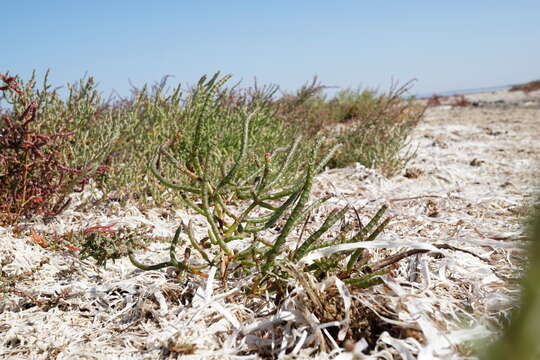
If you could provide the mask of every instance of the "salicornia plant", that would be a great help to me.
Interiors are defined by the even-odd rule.
[[[207,235],[202,239],[196,239],[193,233],[192,224],[180,224],[172,241],[169,261],[150,266],[139,263],[130,251],[131,262],[140,269],[151,270],[171,266],[183,271],[198,273],[203,267],[219,265],[224,279],[228,273],[257,270],[263,278],[282,274],[282,262],[297,262],[308,252],[318,248],[345,242],[371,240],[380,233],[387,221],[378,226],[373,233],[369,234],[384,212],[384,207],[369,224],[350,238],[341,233],[334,241],[321,243],[322,235],[328,232],[336,222],[343,218],[349,208],[337,209],[331,212],[320,227],[309,236],[293,252],[286,245],[295,228],[329,197],[310,200],[314,176],[321,171],[339,147],[334,145],[324,156],[319,154],[322,140],[313,144],[296,176],[291,176],[290,168],[299,162],[299,145],[301,140],[297,139],[290,145],[265,154],[254,154],[250,152],[251,124],[258,121],[260,116],[267,116],[264,107],[239,107],[235,117],[242,127],[238,145],[232,144],[228,148],[218,141],[224,135],[215,130],[212,108],[219,99],[220,89],[229,76],[219,79],[219,73],[210,78],[203,77],[199,82],[190,101],[191,116],[195,118],[194,129],[185,129],[192,137],[190,145],[175,146],[176,138],[166,141],[156,151],[149,165],[150,170],[162,185],[177,191],[188,207],[204,217],[208,225]],[[361,251],[350,251],[339,256],[335,255],[326,261],[320,261],[306,268],[323,276],[328,272],[348,271],[351,275],[358,269],[359,259],[363,259]],[[204,265],[194,267],[184,255],[184,261],[177,259],[174,251],[184,230],[192,248],[204,259]],[[161,169],[164,162],[174,165],[180,182],[166,176]],[[241,239],[246,240],[246,246],[240,251],[231,249],[230,242]],[[264,232],[271,228],[279,231],[275,240],[264,239]],[[343,256],[349,256],[348,263],[341,261]],[[328,264],[335,268],[328,270]]]
[[[12,109],[0,115],[0,224],[15,224],[19,219],[40,214],[48,216],[55,216],[62,212],[70,201],[69,195],[75,191],[81,191],[90,179],[102,175],[109,168],[96,160],[84,163],[70,163],[62,156],[73,157],[69,143],[75,132],[65,129],[52,131],[45,126],[40,116],[44,111],[39,108],[44,106],[38,102],[44,97],[32,97],[27,95],[17,78],[0,73],[1,86],[0,91],[7,93],[2,98],[12,105]]]

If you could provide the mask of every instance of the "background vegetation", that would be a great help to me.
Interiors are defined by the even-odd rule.
[[[521,91],[525,93],[527,93],[540,90],[540,80],[535,80],[524,84],[520,84],[512,86],[509,91]]]
[[[203,77],[197,86],[183,88],[179,85],[170,87],[166,78],[151,86],[133,89],[129,98],[106,98],[99,92],[95,78],[87,77],[67,86],[67,95],[61,95],[59,89],[51,86],[46,73],[42,84],[38,84],[35,75],[26,83],[15,77],[5,77],[17,90],[6,83],[0,103],[3,115],[0,127],[4,137],[17,126],[25,122],[31,105],[32,121],[27,123],[28,131],[52,140],[38,146],[54,155],[56,166],[46,174],[37,176],[35,181],[66,181],[66,174],[80,174],[82,179],[68,181],[71,186],[56,189],[56,198],[49,196],[57,210],[63,207],[57,202],[73,190],[73,184],[83,185],[91,176],[110,199],[124,201],[132,198],[141,203],[161,204],[179,201],[177,193],[164,191],[167,188],[148,175],[148,163],[158,147],[166,141],[170,142],[171,151],[178,155],[178,161],[185,161],[190,149],[199,144],[197,124],[200,117],[208,118],[202,131],[212,134],[212,148],[220,150],[224,165],[234,161],[234,154],[241,148],[243,116],[248,113],[257,112],[250,124],[250,144],[245,157],[246,166],[242,166],[243,171],[250,172],[262,164],[264,154],[290,145],[296,136],[301,136],[298,154],[304,154],[321,134],[326,139],[322,145],[323,152],[337,144],[343,145],[327,166],[342,167],[357,162],[370,167],[377,167],[390,176],[399,171],[411,157],[412,153],[403,150],[407,145],[407,136],[422,114],[423,108],[405,98],[410,82],[401,87],[393,86],[386,94],[372,90],[342,90],[329,99],[323,93],[324,87],[315,79],[292,94],[281,93],[276,85],[257,85],[241,89],[240,84],[229,85],[230,76]],[[295,155],[287,169],[287,177],[292,180],[300,174],[301,156]],[[164,176],[187,176],[184,172],[178,172],[174,164],[165,163],[161,169]],[[200,87],[208,80],[215,81],[215,90],[210,97]],[[5,157],[0,170],[3,180],[19,176],[5,172],[9,165]],[[20,212],[14,208],[2,209],[2,213],[11,212]],[[217,175],[221,169],[212,169],[212,176]],[[29,215],[30,209],[22,211],[20,215]],[[11,186],[3,182],[2,191]],[[283,151],[276,157],[285,156]]]

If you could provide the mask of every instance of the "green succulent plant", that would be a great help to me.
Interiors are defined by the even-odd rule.
[[[258,109],[238,109],[237,119],[242,122],[242,138],[231,163],[232,154],[217,146],[219,134],[210,130],[213,126],[211,112],[212,104],[216,99],[220,88],[229,77],[219,78],[217,73],[208,80],[205,76],[199,83],[194,93],[198,98],[192,99],[193,113],[197,120],[192,146],[182,148],[186,153],[174,153],[172,140],[166,141],[156,151],[149,165],[151,171],[161,184],[176,191],[191,209],[205,218],[208,225],[207,236],[203,239],[195,239],[191,224],[180,224],[171,243],[169,261],[153,265],[145,265],[137,261],[131,251],[130,256],[132,264],[143,270],[153,270],[171,266],[181,271],[198,272],[204,267],[220,265],[225,278],[225,272],[251,271],[255,270],[261,274],[260,282],[271,277],[285,276],[281,270],[284,262],[298,263],[309,251],[338,243],[374,240],[388,222],[388,218],[375,228],[387,207],[382,208],[367,225],[351,237],[341,234],[330,242],[321,242],[322,237],[344,216],[348,208],[336,209],[327,216],[322,225],[309,236],[294,250],[287,249],[285,256],[281,256],[292,233],[311,213],[326,201],[328,197],[310,200],[314,176],[322,170],[340,146],[336,145],[323,155],[319,154],[322,140],[317,141],[311,148],[299,174],[289,176],[292,164],[297,163],[300,137],[287,147],[277,149],[270,153],[261,154],[255,167],[245,161],[250,147],[250,124],[262,115]],[[360,270],[357,265],[362,257],[362,250],[355,250],[323,259],[306,268],[321,277],[330,272],[348,272],[347,279],[361,283],[353,275]],[[204,265],[194,267],[187,261],[179,261],[174,252],[182,232],[187,232],[191,247],[204,261]],[[166,161],[174,165],[182,181],[176,181],[165,176],[159,167]],[[242,251],[232,251],[227,244],[237,239],[249,239],[250,245]],[[279,221],[280,225],[276,239],[270,242],[262,237],[263,232],[271,228],[275,228]],[[342,261],[348,256],[348,262]]]

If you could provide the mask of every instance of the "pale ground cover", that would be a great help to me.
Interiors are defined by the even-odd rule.
[[[526,255],[522,221],[527,208],[533,203],[539,170],[540,142],[540,93],[501,92],[466,96],[476,107],[438,107],[429,109],[413,134],[411,142],[418,155],[401,175],[386,179],[377,171],[359,166],[327,171],[317,177],[314,196],[327,192],[333,196],[313,217],[309,226],[315,227],[332,208],[348,204],[355,206],[364,222],[384,203],[393,219],[381,236],[367,245],[374,260],[408,249],[423,249],[431,251],[405,258],[383,278],[384,283],[366,290],[347,289],[337,277],[318,284],[298,270],[292,291],[278,305],[266,298],[246,295],[245,287],[250,285],[250,277],[224,283],[214,277],[215,268],[205,277],[179,279],[169,270],[140,272],[124,257],[102,269],[91,260],[80,261],[72,252],[50,251],[36,244],[30,236],[15,236],[10,229],[0,227],[0,259],[2,279],[17,276],[35,268],[34,273],[23,276],[0,297],[0,359],[158,359],[163,358],[216,359],[293,358],[352,358],[351,349],[367,358],[442,359],[466,359],[473,342],[489,337],[505,321],[519,293],[517,284]],[[84,229],[89,226],[115,224],[116,228],[148,227],[155,237],[171,237],[179,221],[192,219],[199,235],[205,232],[203,219],[182,210],[154,209],[142,213],[133,206],[121,208],[112,204],[83,213],[75,211],[76,202],[54,222],[32,224],[32,229],[47,239],[48,234]],[[154,242],[147,251],[138,252],[137,257],[149,263],[167,260],[168,242]],[[342,341],[352,337],[358,341],[341,346]],[[88,190],[83,196],[94,196]]]

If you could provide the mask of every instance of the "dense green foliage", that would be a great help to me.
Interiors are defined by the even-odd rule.
[[[519,306],[514,309],[511,319],[511,322],[500,339],[487,350],[482,358],[486,360],[512,359],[527,360],[531,360],[540,358],[540,347],[538,341],[538,335],[540,331],[540,219],[540,208],[536,207],[536,212],[529,236],[530,242],[529,247],[528,258],[529,264],[528,269],[522,281],[522,291]]]
[[[261,155],[289,145],[293,139],[292,134],[303,136],[299,153],[305,153],[321,134],[327,139],[321,148],[328,150],[336,144],[341,144],[341,149],[327,165],[333,167],[359,162],[367,166],[378,167],[388,174],[393,174],[404,166],[411,155],[400,151],[407,145],[407,135],[422,113],[423,109],[402,98],[409,86],[391,90],[386,94],[378,94],[374,91],[360,91],[344,90],[328,100],[323,94],[324,86],[319,85],[316,80],[304,86],[295,93],[278,96],[278,86],[226,87],[230,76],[221,78],[212,97],[204,98],[199,85],[183,90],[181,86],[167,87],[167,77],[157,84],[133,90],[129,98],[106,98],[99,92],[94,78],[88,77],[68,86],[64,96],[49,84],[48,72],[39,86],[35,76],[20,87],[23,97],[11,91],[4,94],[4,99],[11,107],[2,106],[4,113],[12,116],[24,113],[30,100],[34,100],[36,120],[33,124],[33,132],[49,134],[71,132],[55,150],[60,162],[68,168],[81,169],[94,169],[102,165],[110,167],[104,176],[97,177],[98,186],[114,199],[126,200],[134,197],[140,204],[148,202],[159,204],[179,200],[174,192],[164,192],[167,188],[151,179],[147,166],[157,146],[168,140],[179,161],[184,161],[191,148],[197,144],[196,131],[212,133],[213,147],[221,150],[224,163],[229,163],[235,159],[229,155],[235,153],[241,145],[243,115],[256,111],[257,115],[250,122],[250,146],[244,159],[248,166],[241,167],[249,172],[256,167]],[[294,177],[300,175],[298,158],[293,158],[287,175]],[[161,170],[164,175],[177,175],[176,167],[166,163]],[[195,125],[201,115],[206,118],[204,129],[197,129]],[[204,113],[201,113],[201,101],[205,102]]]
[[[298,154],[299,138],[286,148],[259,155],[258,166],[246,161],[252,144],[251,140],[257,137],[250,127],[261,116],[267,116],[264,108],[249,109],[245,107],[237,109],[242,126],[242,137],[239,148],[220,145],[224,135],[219,131],[212,131],[214,106],[221,85],[228,77],[219,79],[217,74],[210,79],[202,78],[194,92],[195,96],[191,104],[196,121],[190,143],[186,144],[175,150],[169,140],[159,146],[150,164],[150,168],[155,177],[165,186],[175,191],[193,211],[204,216],[208,225],[207,236],[197,240],[193,234],[191,224],[180,224],[171,243],[169,261],[153,265],[145,265],[137,261],[130,251],[130,261],[141,270],[152,270],[172,266],[180,272],[198,272],[203,268],[219,265],[221,279],[226,279],[229,273],[252,273],[254,269],[260,276],[253,288],[259,287],[271,276],[274,287],[282,288],[288,277],[286,269],[289,262],[297,263],[312,250],[350,242],[372,240],[384,229],[387,219],[374,229],[384,212],[384,206],[370,223],[349,237],[345,231],[330,241],[322,242],[323,237],[337,221],[342,220],[348,209],[337,209],[330,213],[320,227],[311,233],[294,251],[287,247],[287,242],[295,229],[328,198],[315,199],[309,202],[314,176],[323,169],[340,146],[335,145],[325,154],[319,154],[322,141],[316,141],[306,156],[298,160],[304,170],[300,176],[290,177],[291,169]],[[366,260],[361,251],[347,250],[334,254],[305,268],[321,279],[330,273],[342,273],[343,280],[362,285],[371,274],[367,273]],[[175,250],[182,232],[186,232],[191,245],[189,249],[196,251],[204,262],[196,266],[190,261],[177,260]],[[233,252],[227,244],[240,239],[248,240],[249,246],[240,251]],[[171,179],[162,173],[161,169],[167,161],[176,167],[176,177]],[[273,240],[264,239],[264,231],[272,228],[279,233]],[[236,201],[243,200],[243,205],[239,210]]]

